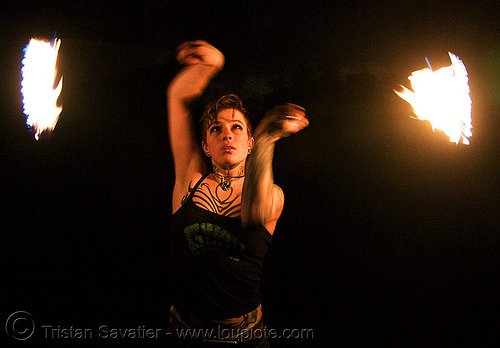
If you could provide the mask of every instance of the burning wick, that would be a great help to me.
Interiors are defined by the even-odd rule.
[[[425,59],[430,70],[432,71],[432,68],[430,63],[427,57],[425,57]]]
[[[449,137],[451,142],[469,144],[469,139],[472,135],[471,105],[470,92],[468,81],[468,75],[464,63],[456,56],[449,52],[449,56],[451,60],[452,65],[433,71],[427,58],[426,59],[429,68],[425,68],[414,72],[408,77],[411,83],[412,91],[403,86],[403,92],[394,91],[398,95],[412,106],[416,119],[430,121],[433,131],[436,129],[442,130]]]
[[[56,65],[58,52],[60,46],[61,40],[55,38],[50,42],[46,42],[41,40],[31,39],[29,43],[24,49],[24,58],[22,61],[23,66],[21,70],[22,75],[21,92],[23,95],[24,113],[26,116],[26,123],[33,132],[37,141],[44,130],[53,130],[58,120],[63,107],[56,104],[62,89],[62,76],[55,87],[54,86],[57,75]]]

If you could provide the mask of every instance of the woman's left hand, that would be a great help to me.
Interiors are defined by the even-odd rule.
[[[262,136],[271,136],[275,141],[300,131],[309,125],[309,121],[306,116],[306,112],[304,108],[296,104],[286,103],[288,104],[275,106],[274,108],[267,112],[265,116],[257,127],[254,133],[255,139],[257,140]]]

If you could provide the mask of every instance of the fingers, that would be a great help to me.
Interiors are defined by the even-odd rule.
[[[291,109],[296,111],[304,113],[305,116],[306,110],[306,109],[301,106],[300,106],[296,104],[290,103],[286,103],[285,105]]]
[[[204,45],[208,45],[208,43],[206,41],[202,40],[195,40],[193,41],[186,41],[180,44],[177,48],[177,52],[178,52],[185,48],[189,46],[195,46],[193,47]]]
[[[283,130],[287,133],[292,133],[290,134],[296,133],[309,125],[309,121],[306,116],[306,112],[305,108],[295,104],[288,103],[279,109],[282,112],[286,112],[281,116],[285,119],[282,121],[282,126]]]
[[[177,47],[176,52],[178,57],[181,56],[181,57],[193,52],[199,47],[203,45],[207,45],[209,44],[205,41],[201,40],[197,40],[193,41],[186,41],[182,43]]]
[[[203,40],[196,40],[194,41],[187,41],[178,46],[177,51],[177,60],[180,64],[185,65],[203,64],[216,66],[221,68],[224,64],[224,57],[222,53],[217,49]]]
[[[177,49],[177,60],[180,64],[187,65],[194,64],[198,61],[202,61],[202,57],[199,52],[199,48],[206,42],[196,41],[186,41],[180,45]]]
[[[287,104],[275,106],[271,111],[274,113],[279,114],[286,115],[290,116],[305,117],[306,112],[305,108],[302,107],[298,105],[290,103],[287,103]]]
[[[270,112],[278,122],[287,121],[293,121],[300,124],[303,124],[303,128],[309,124],[309,121],[306,116],[306,112],[305,108],[295,104],[288,103],[284,105],[275,106]]]
[[[309,125],[309,121],[305,118],[297,118],[291,119],[287,118],[283,123],[282,128],[283,126],[283,129],[289,131],[287,132],[295,133],[303,129]]]
[[[275,135],[279,138],[287,137],[303,129],[309,125],[309,121],[306,116],[305,109],[299,105],[293,104],[277,105],[267,113],[265,118],[261,122],[256,130],[257,134],[263,133],[270,135]]]

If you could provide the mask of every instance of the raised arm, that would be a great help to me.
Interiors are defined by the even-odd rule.
[[[213,78],[222,68],[224,64],[224,55],[218,50],[204,41],[190,41],[179,45],[177,58],[178,62],[184,66],[171,82],[168,87],[167,94],[169,137],[174,162],[175,180],[173,195],[173,208],[174,212],[180,205],[182,198],[186,193],[190,182],[196,179],[207,170],[195,136],[195,129],[190,107],[193,101],[200,97]]]
[[[272,166],[275,143],[279,139],[295,133],[308,126],[309,122],[305,116],[305,108],[292,104],[278,106],[269,111],[254,132],[255,144],[246,166],[246,174],[242,196],[242,221],[245,226],[263,224],[272,235],[283,208],[284,202],[284,195],[281,189],[274,183]]]

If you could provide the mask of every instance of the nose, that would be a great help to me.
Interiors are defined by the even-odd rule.
[[[233,137],[232,134],[231,130],[229,128],[225,128],[223,133],[222,136],[223,140],[232,140]]]

